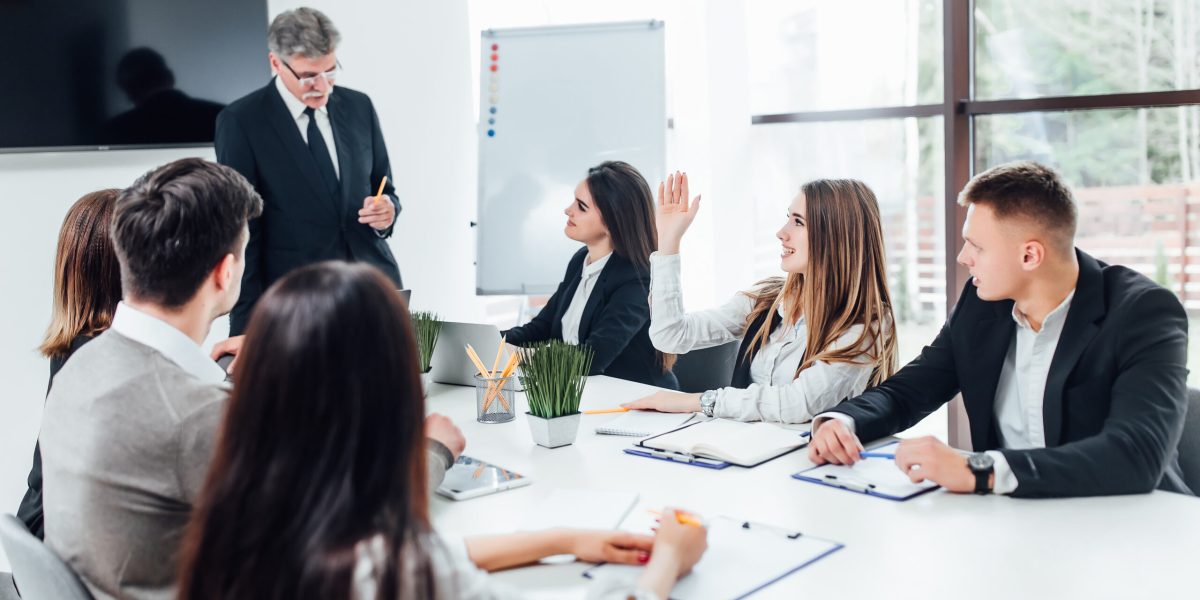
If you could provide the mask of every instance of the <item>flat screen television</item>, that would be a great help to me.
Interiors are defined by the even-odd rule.
[[[198,146],[212,144],[216,114],[223,106],[265,84],[270,76],[266,48],[267,11],[266,0],[0,0],[0,152]]]

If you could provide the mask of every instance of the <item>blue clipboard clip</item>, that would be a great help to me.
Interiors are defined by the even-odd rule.
[[[732,463],[688,454],[642,447],[636,448],[627,448],[623,450],[627,454],[693,466],[717,470],[727,468]]]

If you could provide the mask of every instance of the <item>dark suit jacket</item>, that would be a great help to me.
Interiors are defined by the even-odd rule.
[[[671,389],[678,389],[678,382],[672,372],[663,373],[658,363],[656,352],[649,338],[650,311],[648,301],[650,271],[637,269],[630,261],[614,253],[599,275],[582,313],[579,332],[580,343],[589,346],[595,351],[590,375],[605,375]],[[527,324],[504,332],[508,342],[519,345],[554,339],[562,339],[562,317],[570,305],[580,280],[588,249],[582,247],[569,262],[563,281],[537,316]]]
[[[230,335],[242,334],[253,306],[264,290],[280,277],[301,266],[328,259],[359,261],[378,267],[399,288],[403,287],[398,267],[385,238],[391,235],[392,227],[380,234],[357,220],[365,197],[376,193],[378,184],[386,174],[390,180],[383,190],[399,215],[400,207],[394,194],[387,152],[376,113],[368,96],[339,85],[329,97],[328,108],[339,165],[340,188],[335,198],[323,184],[315,162],[273,80],[264,87],[230,104],[218,115],[215,142],[217,160],[243,174],[264,199],[264,213],[251,223],[241,295],[231,314]]]
[[[1178,449],[1186,408],[1187,317],[1176,295],[1140,274],[1121,266],[1110,266],[1077,249],[1080,270],[1074,295],[1050,369],[1044,395],[1043,418],[1047,448],[1002,451],[1019,482],[1014,497],[1081,496],[1141,493],[1159,489],[1188,493],[1178,463]],[[870,440],[905,430],[961,392],[969,419],[972,442],[975,452],[1001,448],[994,412],[995,393],[1005,357],[1015,333],[1011,301],[981,301],[969,281],[950,317],[934,341],[919,356],[883,384],[832,409],[855,418],[859,439]]]
[[[17,512],[18,517],[37,538],[44,539],[44,521],[42,489],[42,468],[40,444],[35,444],[32,466],[27,478],[28,489],[21,502]],[[79,335],[73,339],[68,352],[65,356],[51,358],[50,365],[50,377],[47,393],[52,385],[54,377],[74,352],[93,339],[91,335]]]

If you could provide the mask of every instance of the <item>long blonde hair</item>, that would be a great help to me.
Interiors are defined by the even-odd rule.
[[[892,304],[888,289],[883,235],[877,200],[872,190],[860,181],[847,179],[821,179],[804,184],[801,190],[806,200],[805,217],[807,236],[808,265],[805,274],[790,273],[784,278],[777,277],[762,281],[746,294],[755,301],[747,320],[747,328],[766,313],[766,319],[751,340],[747,353],[747,360],[765,344],[772,330],[772,323],[782,305],[786,322],[794,324],[803,316],[806,320],[808,334],[804,357],[797,369],[796,375],[817,362],[857,362],[865,355],[873,366],[869,386],[876,386],[896,371],[896,345]],[[833,345],[855,325],[863,325],[863,331],[853,344],[838,348]]]

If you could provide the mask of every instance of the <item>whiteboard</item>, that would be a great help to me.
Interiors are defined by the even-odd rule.
[[[664,26],[660,20],[621,23],[484,30],[481,34],[476,290],[478,294],[542,294],[552,292],[561,280],[571,255],[581,247],[562,233],[567,220],[562,211],[573,201],[575,186],[586,177],[588,169],[606,160],[623,160],[635,166],[650,182],[657,182],[665,171],[666,116],[664,44]]]

